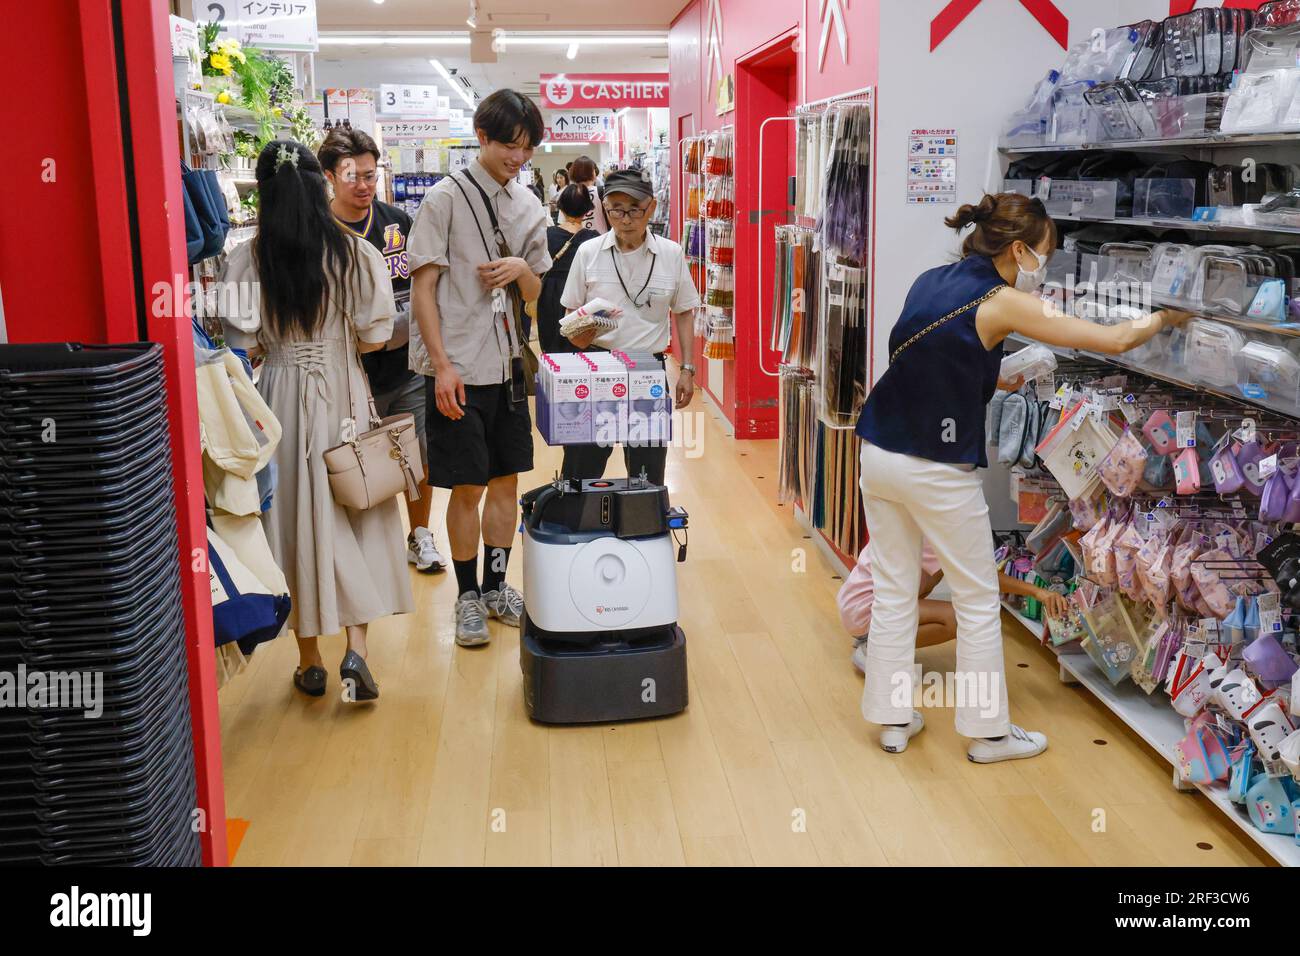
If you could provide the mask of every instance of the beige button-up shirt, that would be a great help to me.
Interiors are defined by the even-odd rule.
[[[479,192],[465,176],[472,175],[492,202],[502,232],[513,255],[523,258],[536,275],[544,274],[551,266],[546,237],[547,217],[542,204],[530,190],[513,181],[504,186],[496,182],[477,160],[464,170],[441,180],[424,199],[416,215],[406,246],[411,276],[427,265],[443,266],[436,293],[443,344],[451,362],[466,385],[494,385],[510,380],[510,346],[507,330],[493,317],[492,296],[480,282],[477,266],[499,258],[490,219]],[[413,315],[410,330],[409,368],[421,374],[433,376],[432,362]]]

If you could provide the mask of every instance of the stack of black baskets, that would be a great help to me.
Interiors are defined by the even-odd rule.
[[[124,346],[0,345],[0,864],[198,865],[200,861],[178,536],[161,347],[144,343]]]

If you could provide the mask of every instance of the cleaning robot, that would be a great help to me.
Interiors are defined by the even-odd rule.
[[[521,627],[520,651],[526,708],[532,718],[545,723],[593,723],[661,716],[683,711],[687,705],[687,671],[685,637],[677,622],[678,606],[674,564],[685,560],[687,512],[669,505],[667,490],[642,476],[636,478],[558,481],[528,492],[522,497],[525,612]],[[684,540],[674,547],[679,531]]]

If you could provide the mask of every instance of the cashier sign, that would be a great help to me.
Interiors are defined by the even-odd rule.
[[[541,74],[539,81],[543,107],[552,109],[601,107],[619,109],[625,107],[668,107],[668,74]]]

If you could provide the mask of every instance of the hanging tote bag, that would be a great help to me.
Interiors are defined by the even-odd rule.
[[[289,594],[275,594],[250,570],[238,558],[235,552],[210,526],[207,530],[208,544],[208,562],[213,613],[215,643],[218,647],[231,642],[238,642],[249,652],[257,644],[274,639],[281,631],[292,608]]]
[[[424,468],[419,448],[414,416],[406,413],[380,418],[367,380],[366,393],[371,429],[323,452],[331,491],[338,504],[354,510],[367,510],[390,499],[405,490],[410,501],[420,498],[419,484],[424,478]],[[352,363],[350,357],[346,362],[349,406],[352,399]],[[351,335],[358,367],[361,361],[350,316],[346,320]],[[345,434],[354,429],[345,429]]]

